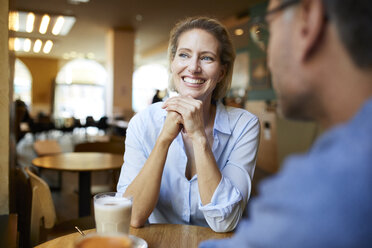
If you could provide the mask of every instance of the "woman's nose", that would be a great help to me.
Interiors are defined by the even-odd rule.
[[[199,60],[197,59],[190,59],[188,65],[188,69],[190,73],[197,73],[201,72],[201,68],[199,62]]]

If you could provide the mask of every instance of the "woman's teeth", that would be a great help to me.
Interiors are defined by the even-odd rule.
[[[186,77],[183,78],[184,82],[185,82],[193,84],[201,84],[205,82],[205,80],[201,79],[194,79]]]

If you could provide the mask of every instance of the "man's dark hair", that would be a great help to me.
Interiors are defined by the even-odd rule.
[[[335,23],[336,28],[342,42],[355,64],[362,68],[372,68],[372,0],[323,0],[329,21]]]

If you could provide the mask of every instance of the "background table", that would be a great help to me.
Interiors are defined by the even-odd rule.
[[[201,241],[209,239],[218,239],[231,237],[234,233],[216,233],[209,228],[205,227],[187,225],[169,224],[151,224],[141,228],[130,228],[130,234],[131,234],[144,239],[148,244],[148,248],[167,248],[171,247],[180,248],[196,248]],[[63,236],[39,245],[35,248],[73,248],[74,242],[82,236],[78,233],[74,233],[69,235]],[[95,232],[95,228],[84,232],[86,233]]]
[[[33,165],[41,168],[65,171],[79,172],[79,216],[81,217],[90,215],[91,211],[91,172],[96,171],[119,169],[123,163],[123,156],[116,154],[108,153],[86,152],[72,152],[70,153],[63,153],[54,155],[39,157],[32,160]]]

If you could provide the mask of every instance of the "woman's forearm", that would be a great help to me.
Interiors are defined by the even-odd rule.
[[[199,191],[201,199],[203,205],[210,203],[212,197],[217,187],[220,182],[222,176],[220,171],[218,167],[211,149],[206,136],[201,135],[193,139],[193,147],[195,159],[196,166],[196,170],[198,177],[198,183]]]
[[[158,200],[160,189],[162,175],[164,166],[171,140],[163,139],[160,135],[149,157],[143,167],[139,173],[133,181],[128,187],[123,196],[133,196],[133,205],[132,210],[131,225],[135,227],[139,227],[144,225],[146,221],[154,209]]]

